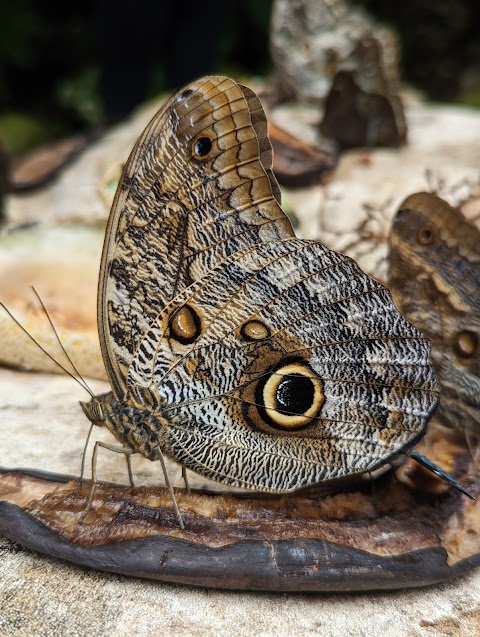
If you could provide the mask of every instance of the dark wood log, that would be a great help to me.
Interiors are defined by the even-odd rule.
[[[312,495],[238,497],[231,495],[176,492],[186,525],[185,532],[179,528],[164,488],[148,487],[129,488],[98,483],[92,510],[82,523],[77,524],[89,494],[90,485],[82,485],[63,476],[5,470],[0,472],[0,533],[15,542],[46,555],[98,570],[196,586],[238,590],[339,592],[398,589],[442,582],[467,572],[480,564],[480,537],[472,544],[471,526],[478,528],[479,506],[458,493],[450,491],[441,497],[412,493],[390,476],[378,486],[375,496],[346,491],[322,498]],[[458,522],[453,545],[449,543],[448,524],[454,515]],[[463,532],[469,535],[469,548],[458,554]],[[479,483],[470,479],[470,489],[476,491]],[[370,506],[375,497],[380,505],[373,510]]]

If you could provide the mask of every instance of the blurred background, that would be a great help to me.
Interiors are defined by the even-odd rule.
[[[68,3],[58,0],[8,0],[0,3],[0,139],[14,157],[40,144],[122,119],[139,103],[166,90],[175,88],[202,74],[215,72],[233,75],[267,75],[270,69],[268,29],[273,0],[175,1],[138,0],[128,3],[123,0],[72,0]],[[480,105],[480,2],[476,0],[404,0],[400,4],[387,0],[358,0],[350,4],[365,7],[370,14],[396,30],[401,42],[401,62],[403,79],[423,92],[428,99]]]

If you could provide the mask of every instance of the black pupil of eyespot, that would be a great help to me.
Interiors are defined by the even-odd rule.
[[[193,90],[191,89],[187,89],[181,93],[177,98],[176,101],[179,102],[183,101],[185,99],[193,93]]]
[[[308,377],[301,374],[287,374],[280,382],[276,390],[277,411],[285,415],[299,415],[303,414],[312,406],[314,398],[314,386],[312,380]]]
[[[195,141],[194,147],[194,151],[196,156],[201,157],[208,155],[212,147],[212,141],[207,137],[202,137]]]
[[[422,235],[423,240],[426,241],[430,240],[432,235],[431,231],[427,229],[424,229]]]

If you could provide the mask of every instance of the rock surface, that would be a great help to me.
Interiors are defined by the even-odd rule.
[[[381,634],[385,637],[477,636],[480,623],[480,570],[447,584],[421,590],[386,593],[348,595],[283,595],[210,591],[124,578],[82,569],[26,551],[0,537],[0,634],[5,637],[115,634],[124,637],[147,634],[208,635],[291,635],[356,636]],[[411,104],[407,110],[410,144],[400,150],[356,151],[344,155],[329,186],[287,193],[304,236],[321,236],[333,247],[350,251],[366,269],[382,277],[386,235],[395,207],[406,195],[427,186],[426,170],[437,176],[437,183],[454,199],[464,187],[471,193],[478,185],[480,158],[480,113],[465,109]],[[31,467],[77,475],[88,424],[77,403],[86,394],[70,378],[45,374],[30,374],[4,369],[0,371],[0,465],[4,467]],[[68,168],[52,186],[43,192],[12,198],[9,208],[12,224],[38,220],[38,210],[45,214],[41,225],[51,226],[79,220],[92,224],[106,217],[107,207],[98,185],[120,158],[126,158],[135,139],[151,113],[144,112],[131,123],[112,131]],[[125,483],[127,470],[121,458],[106,451],[101,455],[100,477]],[[138,482],[158,481],[159,465],[134,457],[134,469]],[[95,266],[84,272],[89,290],[95,287]],[[30,294],[25,281],[25,290],[16,289],[17,300]],[[92,380],[93,390],[100,391],[107,385]],[[180,481],[180,469],[173,469],[173,482]],[[4,298],[6,282],[0,282],[0,298]],[[363,224],[364,240],[359,241],[359,227]],[[1,338],[17,338],[14,330]],[[108,433],[96,430],[98,434],[108,440]],[[289,116],[277,112],[278,121]],[[4,258],[6,237],[0,257]]]

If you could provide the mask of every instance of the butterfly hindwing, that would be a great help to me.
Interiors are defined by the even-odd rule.
[[[421,434],[436,405],[435,380],[429,365],[429,342],[395,310],[386,288],[363,273],[355,262],[317,242],[291,240],[263,243],[228,257],[207,275],[175,297],[174,301],[157,317],[129,371],[129,387],[156,387],[159,419],[166,424],[161,433],[165,450],[186,466],[206,476],[238,486],[277,491],[287,490],[373,469]],[[180,330],[177,318],[182,312],[186,329]],[[151,441],[151,453],[157,443],[155,435]],[[191,327],[191,338],[187,338],[188,323]]]

